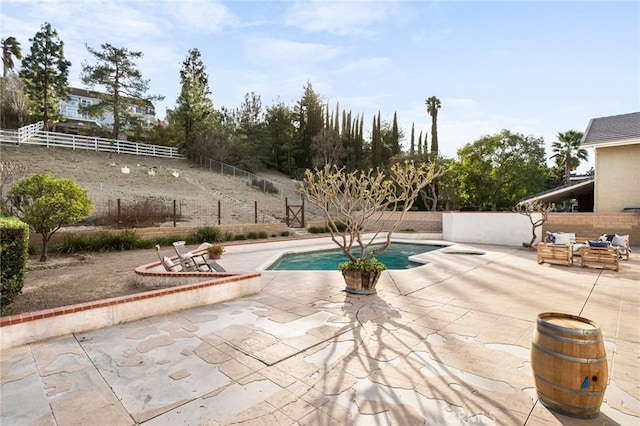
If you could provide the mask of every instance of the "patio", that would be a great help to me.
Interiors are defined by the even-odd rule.
[[[6,424],[205,425],[300,425],[483,424],[599,424],[637,424],[640,420],[640,262],[635,249],[630,261],[621,262],[620,272],[551,265],[537,265],[535,252],[512,247],[456,244],[451,248],[422,255],[428,264],[419,268],[385,273],[379,282],[377,296],[355,296],[344,293],[342,277],[337,271],[317,272],[262,271],[260,294],[4,350],[2,354],[1,422]],[[609,366],[609,382],[599,418],[590,420],[574,419],[553,412],[538,404],[528,357],[537,314],[550,311],[584,316],[601,324]],[[266,265],[280,249],[279,243],[230,247],[220,263],[229,271],[254,271]],[[481,255],[463,254],[470,251],[485,253]]]

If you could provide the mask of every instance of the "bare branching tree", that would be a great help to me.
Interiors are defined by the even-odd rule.
[[[2,161],[0,164],[0,210],[4,211],[9,209],[10,198],[6,193],[5,188],[11,185],[11,183],[26,176],[27,172],[27,168],[25,165],[15,162],[7,161],[9,162]]]
[[[531,248],[536,240],[536,229],[542,226],[546,221],[550,211],[555,208],[555,204],[545,203],[535,199],[525,203],[518,203],[513,209],[513,211],[528,217],[532,226],[532,240],[528,243],[523,243],[523,246]]]
[[[365,260],[371,258],[387,249],[391,242],[391,236],[403,220],[405,215],[412,207],[421,190],[442,174],[441,170],[435,170],[435,165],[423,164],[419,166],[409,161],[402,163],[397,163],[391,166],[387,175],[378,169],[374,170],[346,172],[344,168],[328,165],[315,171],[307,170],[300,187],[304,195],[323,212],[333,241],[339,246],[350,261]],[[372,250],[366,251],[379,236],[386,236],[385,244]],[[393,211],[400,211],[390,225],[385,221]],[[352,249],[356,243],[359,248],[359,256],[352,255]],[[372,229],[371,234],[364,238],[363,233],[366,228]],[[344,224],[344,231],[340,231],[341,223]]]

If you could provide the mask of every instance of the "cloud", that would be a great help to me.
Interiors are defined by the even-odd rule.
[[[306,31],[315,32],[325,32],[336,35],[345,36],[371,36],[377,33],[376,24],[389,22],[395,8],[396,2],[390,2],[340,1],[323,2],[317,1],[296,3],[285,12],[284,20],[286,25],[297,27]]]
[[[239,19],[223,4],[217,1],[203,0],[184,0],[170,3],[172,7],[167,11],[170,16],[174,17],[173,21],[181,28],[190,32],[194,32],[215,33],[220,32],[227,27],[234,27],[239,25]],[[158,1],[157,6],[162,7],[164,3]]]
[[[358,73],[361,71],[365,71],[369,73],[374,72],[382,73],[393,67],[393,61],[387,57],[374,57],[348,62],[337,70],[338,73]]]
[[[278,64],[282,66],[293,65],[297,68],[307,66],[340,56],[343,52],[343,49],[326,44],[318,43],[308,43],[276,38],[264,37],[255,36],[247,39],[246,47],[249,55],[255,60],[260,62],[264,61]]]

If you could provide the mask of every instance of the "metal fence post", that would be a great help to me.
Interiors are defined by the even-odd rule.
[[[221,225],[221,200],[218,200],[218,225]]]
[[[254,221],[256,225],[258,222],[258,205],[257,201],[254,201]]]
[[[174,198],[173,203],[173,227],[176,227],[176,201]]]
[[[117,200],[117,227],[120,227],[121,219],[121,200],[119,197]]]

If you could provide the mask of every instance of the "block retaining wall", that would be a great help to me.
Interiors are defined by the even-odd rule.
[[[547,220],[542,227],[542,235],[547,232],[569,232],[574,233],[579,237],[596,238],[603,234],[608,234],[629,235],[631,246],[640,246],[640,213],[612,213],[608,214],[588,213],[550,213]]]

